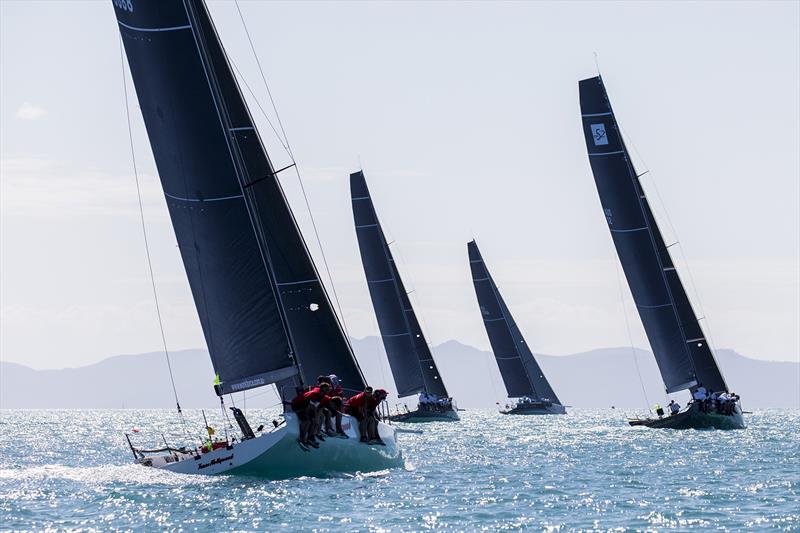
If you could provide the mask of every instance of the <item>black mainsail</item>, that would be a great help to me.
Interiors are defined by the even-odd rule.
[[[360,171],[350,174],[351,196],[355,227],[365,274],[382,338],[399,396],[406,396],[423,391],[445,399],[448,394],[411,304],[379,222],[363,173]]]
[[[560,402],[524,339],[519,328],[513,318],[487,268],[475,240],[467,243],[468,254],[473,282],[484,325],[509,397],[529,397],[539,400],[547,400],[556,404]]]
[[[582,120],[589,159],[602,205],[613,240],[633,297],[668,393],[695,387],[701,383],[711,391],[727,391],[727,386],[692,307],[655,219],[622,137],[602,80],[599,76],[579,81]]]
[[[115,11],[140,106],[176,236],[215,372],[221,377],[220,393],[236,392],[272,383],[314,383],[318,374],[337,373],[346,388],[362,390],[365,382],[254,124],[203,0],[114,1]]]

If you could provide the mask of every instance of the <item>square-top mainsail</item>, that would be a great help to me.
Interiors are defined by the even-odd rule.
[[[337,373],[347,389],[362,390],[364,381],[256,129],[203,0],[140,0],[113,3],[136,91],[182,257],[215,371],[219,374],[223,394],[277,382],[287,384],[315,381],[318,374]]]
[[[539,400],[545,399],[555,403],[561,403],[546,378],[511,314],[489,272],[475,240],[467,243],[471,274],[481,315],[491,346],[508,394],[512,398],[529,397]]]
[[[699,382],[712,390],[728,390],[684,289],[652,212],[623,140],[602,80],[599,76],[579,81],[582,120],[589,159],[608,226],[636,306],[668,392],[673,392],[696,386]]]
[[[448,394],[421,328],[380,225],[363,173],[359,171],[350,175],[352,208],[359,247],[370,294],[384,345],[398,392],[400,397],[424,391],[445,399]]]

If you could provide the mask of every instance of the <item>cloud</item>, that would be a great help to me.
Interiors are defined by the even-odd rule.
[[[16,117],[22,120],[33,121],[38,120],[47,115],[47,111],[44,107],[29,103],[30,102],[23,102],[17,110]]]
[[[17,215],[49,216],[53,217],[82,215],[123,216],[139,215],[134,175],[119,175],[83,168],[77,168],[67,162],[25,157],[7,157],[0,159],[0,174],[2,178],[0,190],[0,205],[4,216]],[[141,172],[139,176],[142,189],[144,208],[165,216],[166,207],[157,177]]]

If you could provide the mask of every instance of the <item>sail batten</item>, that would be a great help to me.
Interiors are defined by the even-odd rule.
[[[318,374],[337,373],[346,388],[362,389],[364,380],[261,141],[203,0],[165,1],[137,1],[135,11],[114,4],[120,32],[176,236],[215,371],[220,377],[220,393],[239,391],[276,382],[290,389],[300,382],[314,382]]]
[[[693,387],[700,383],[713,390],[727,390],[726,386],[709,346],[704,341],[694,346],[690,340],[705,337],[675,268],[623,140],[600,76],[579,82],[581,112],[588,155],[603,209],[610,232],[643,325],[660,370],[667,392],[673,392]]]
[[[355,228],[366,279],[382,339],[399,396],[406,396],[423,391],[446,399],[448,394],[441,377],[408,296],[377,217],[363,173],[359,171],[350,175],[351,195]]]
[[[488,270],[475,240],[467,244],[469,261],[478,304],[491,346],[509,397],[531,397],[537,400],[547,400],[554,403],[560,402],[523,337]]]

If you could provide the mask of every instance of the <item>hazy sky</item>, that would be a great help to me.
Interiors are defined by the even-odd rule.
[[[561,354],[630,343],[624,320],[627,312],[635,346],[648,346],[626,286],[621,304],[616,257],[587,160],[579,116],[577,80],[596,74],[595,51],[622,129],[638,153],[638,168],[651,170],[643,179],[669,241],[680,238],[676,260],[692,295],[689,266],[714,344],[759,359],[800,361],[800,2],[426,3],[240,2],[303,175],[351,335],[377,335],[352,223],[347,174],[363,165],[378,211],[431,343],[452,338],[488,349],[470,278],[465,243],[474,236],[528,342],[540,353]],[[160,343],[144,253],[126,128],[119,37],[111,2],[1,2],[0,6],[1,298],[0,346],[2,359],[41,368],[83,365],[114,354],[158,350]],[[136,150],[167,340],[172,349],[204,346],[203,339],[131,85]],[[233,3],[212,1],[210,8],[227,49],[260,103],[268,100]],[[295,176],[285,172],[283,184],[310,242],[313,238]],[[254,115],[278,168],[288,160],[249,94]]]

